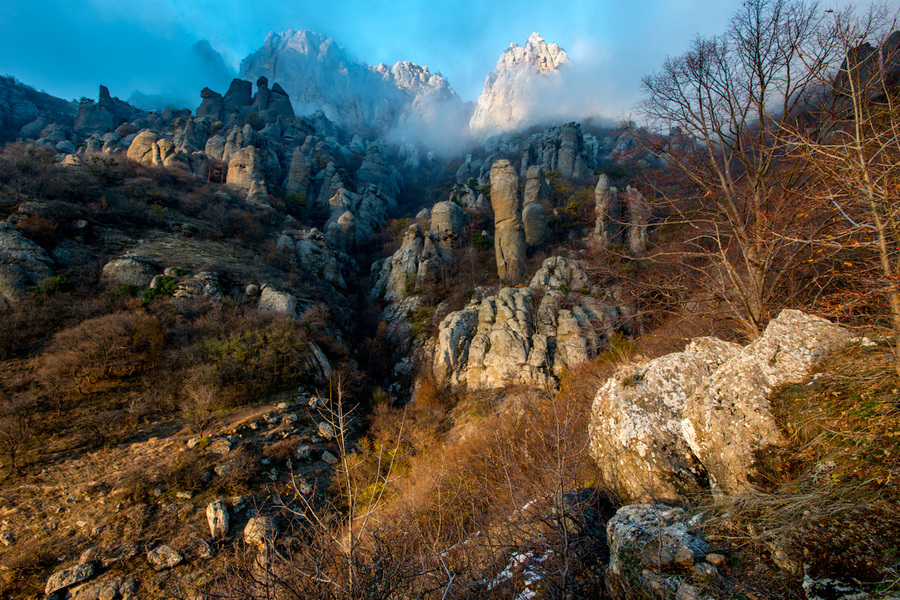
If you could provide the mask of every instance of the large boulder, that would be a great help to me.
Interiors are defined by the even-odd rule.
[[[754,476],[754,463],[759,449],[787,442],[776,423],[770,401],[772,391],[781,385],[802,382],[816,362],[853,339],[849,331],[826,320],[787,309],[769,324],[762,337],[745,347],[709,337],[693,339],[683,353],[670,354],[644,364],[625,367],[603,385],[594,401],[590,430],[591,450],[607,482],[630,499],[664,498],[679,501],[709,487],[717,494],[734,494],[747,492]]]
[[[650,597],[677,598],[688,598],[688,588],[694,587],[682,580],[684,572],[690,572],[696,563],[700,563],[710,549],[708,543],[691,527],[688,514],[682,509],[660,504],[635,504],[622,507],[607,523],[606,534],[610,558],[606,576],[607,591],[610,597],[618,599],[636,600]]]
[[[685,500],[687,495],[696,494],[708,486],[705,471],[682,437],[681,424],[685,402],[711,372],[710,365],[690,353],[673,353],[640,365],[632,365],[621,369],[600,388],[594,401],[591,419],[591,453],[600,467],[603,480],[612,483],[621,497],[631,501],[659,500],[676,502]]]
[[[153,155],[155,144],[159,137],[153,132],[149,130],[144,130],[136,135],[129,146],[126,155],[129,159],[149,167],[153,162]]]
[[[132,285],[141,288],[145,288],[149,286],[154,277],[162,272],[162,268],[155,262],[147,258],[139,256],[123,256],[107,262],[101,270],[101,281],[116,285]]]
[[[755,472],[752,465],[758,450],[769,445],[783,445],[786,441],[776,423],[770,402],[771,393],[775,388],[790,383],[800,383],[807,377],[811,368],[828,354],[850,343],[853,337],[850,331],[821,318],[795,310],[785,310],[769,323],[761,337],[743,349],[740,354],[725,362],[692,394],[685,405],[682,425],[684,437],[695,456],[699,458],[708,472],[713,491],[726,494],[745,493]]]
[[[521,202],[518,190],[518,175],[509,161],[504,158],[494,163],[491,169],[491,204],[494,212],[495,230],[495,252],[499,278],[504,281],[517,282],[524,274],[524,265],[526,245],[521,213]]]
[[[0,308],[15,305],[26,298],[30,289],[53,275],[53,260],[42,247],[27,238],[9,223],[0,223]]]

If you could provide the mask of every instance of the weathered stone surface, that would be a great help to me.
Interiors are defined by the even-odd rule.
[[[157,570],[169,569],[179,564],[183,560],[183,556],[169,545],[163,544],[147,552],[147,558],[149,563]]]
[[[681,583],[677,577],[665,572],[676,570],[688,561],[700,560],[709,550],[709,546],[701,536],[693,531],[687,522],[688,516],[684,510],[661,504],[637,504],[621,507],[607,525],[607,538],[610,556],[606,583],[608,592],[612,598],[644,598],[654,588],[666,593],[664,597],[673,597]]]
[[[324,234],[315,228],[292,230],[283,231],[277,242],[277,246],[280,251],[291,251],[295,253],[300,264],[311,276],[323,279],[338,288],[345,288],[346,284],[342,273],[347,270],[356,269],[355,264],[349,256],[334,247]]]
[[[149,130],[144,130],[137,134],[129,146],[126,155],[129,159],[149,167],[153,161],[154,144],[158,141],[158,136],[153,132]]]
[[[452,255],[443,248],[452,245],[452,238],[422,231],[420,225],[411,225],[406,232],[400,249],[386,261],[373,263],[373,274],[377,273],[376,282],[372,292],[373,296],[383,295],[383,299],[389,303],[395,303],[404,299],[408,294],[421,289],[436,280],[439,268],[452,262]]]
[[[523,208],[522,217],[526,243],[530,247],[538,247],[544,244],[549,234],[546,210],[542,204],[532,204]]]
[[[628,225],[628,244],[630,252],[634,256],[642,256],[646,251],[648,243],[648,224],[650,213],[649,206],[641,193],[636,189],[627,185],[625,196],[625,203],[627,208],[629,220]]]
[[[95,575],[95,567],[93,563],[82,563],[68,569],[55,572],[48,580],[45,587],[45,593],[49,595],[65,589],[75,584],[89,579]]]
[[[620,496],[629,501],[647,501],[653,499],[668,501],[685,501],[687,495],[696,494],[707,488],[706,472],[683,439],[681,424],[685,402],[711,372],[710,365],[699,358],[686,352],[666,355],[641,365],[633,365],[621,369],[600,388],[593,404],[590,429],[591,453],[599,466],[604,480],[612,483]]]
[[[465,214],[460,206],[450,201],[437,202],[431,210],[431,231],[437,246],[446,253],[452,253],[462,235],[465,224]]]
[[[297,298],[290,293],[275,289],[269,286],[265,286],[261,290],[258,306],[258,310],[268,310],[296,317],[298,308]]]
[[[768,445],[783,445],[785,440],[775,421],[769,401],[771,390],[787,383],[797,383],[807,376],[810,368],[827,354],[849,343],[853,336],[849,331],[826,320],[794,310],[785,310],[767,326],[763,336],[743,349],[741,354],[722,364],[691,396],[685,406],[682,427],[686,441],[708,471],[713,490],[718,493],[732,494],[745,491],[754,472],[751,466],[757,450]]]
[[[245,192],[249,202],[263,206],[268,206],[268,194],[264,172],[264,160],[255,146],[247,146],[236,151],[229,159],[226,183],[236,186]]]
[[[200,94],[202,99],[201,105],[196,109],[196,116],[199,118],[209,118],[219,120],[223,120],[224,100],[223,96],[207,87],[203,87]]]
[[[573,367],[596,355],[627,314],[614,295],[608,293],[601,299],[594,297],[585,274],[573,261],[558,256],[546,260],[527,288],[503,288],[495,295],[473,299],[465,309],[450,314],[441,322],[434,354],[433,371],[439,381],[455,385],[464,383],[477,388],[497,388],[509,383],[544,385],[552,382],[564,369]]]
[[[30,288],[42,282],[53,275],[52,266],[54,262],[44,249],[26,237],[9,223],[0,223],[0,307],[15,305],[27,297]]]
[[[491,169],[491,204],[494,212],[495,230],[495,250],[498,273],[501,280],[515,282],[524,275],[525,245],[525,237],[521,214],[521,202],[518,191],[518,177],[509,160],[503,159],[494,163]]]
[[[222,539],[227,535],[229,528],[229,515],[227,507],[221,498],[208,504],[206,511],[206,515],[211,535],[215,539]]]
[[[162,268],[156,263],[144,257],[136,256],[124,256],[110,261],[103,266],[101,273],[101,280],[114,284],[134,285],[143,288],[148,287],[155,276],[161,272]]]
[[[622,226],[622,207],[618,199],[617,189],[610,186],[608,175],[601,174],[595,187],[595,216],[594,239],[601,246],[618,242],[621,234]]]
[[[263,516],[250,518],[245,526],[242,536],[245,543],[256,546],[263,546],[273,541],[278,531],[275,521],[271,517]]]

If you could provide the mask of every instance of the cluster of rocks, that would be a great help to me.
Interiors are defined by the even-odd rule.
[[[632,256],[640,257],[646,252],[648,243],[648,226],[650,218],[650,209],[647,202],[639,191],[631,186],[627,186],[624,195],[624,199],[620,198],[617,187],[611,187],[607,175],[601,174],[595,187],[595,225],[592,240],[601,248],[611,244],[627,246]]]
[[[33,123],[32,136],[35,139],[46,126],[57,123],[71,127],[78,106],[70,102],[33,89],[8,76],[0,77],[0,139],[14,139],[23,126]]]
[[[221,163],[225,181],[241,192],[250,204],[268,209],[273,193],[280,188],[290,201],[300,204],[312,213],[327,215],[324,230],[330,242],[340,251],[366,239],[384,224],[388,212],[394,208],[403,182],[398,171],[387,163],[383,141],[372,141],[358,135],[341,141],[337,128],[320,112],[304,118],[295,118],[289,97],[277,83],[270,90],[266,77],[258,78],[256,95],[249,81],[235,79],[224,96],[205,88],[201,94],[203,101],[194,117],[188,110],[144,113],[109,95],[109,91],[101,85],[99,103],[84,102],[72,127],[50,121],[43,115],[21,128],[21,137],[53,147],[65,164],[77,164],[94,154],[124,154],[139,164],[211,177]],[[347,167],[361,154],[360,167],[354,172]]]
[[[803,382],[815,362],[854,339],[849,331],[826,320],[794,310],[786,310],[770,322],[761,338],[744,347],[714,338],[696,338],[682,352],[666,355],[649,362],[622,368],[600,388],[594,401],[590,429],[591,451],[605,479],[625,498],[636,500],[664,499],[681,502],[704,490],[726,495],[746,493],[754,476],[755,452],[769,445],[783,445],[786,441],[777,424],[769,400],[772,391],[783,384]]]
[[[576,262],[562,257],[546,259],[527,287],[504,287],[494,295],[473,298],[463,310],[450,313],[440,322],[438,338],[434,346],[432,368],[437,381],[452,385],[466,384],[471,388],[497,388],[512,383],[546,386],[551,385],[564,369],[575,367],[606,349],[610,335],[626,328],[632,311],[620,301],[616,289],[604,290],[592,287],[586,274]]]

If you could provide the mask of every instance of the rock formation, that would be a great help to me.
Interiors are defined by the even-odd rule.
[[[522,216],[526,242],[529,247],[537,247],[542,245],[547,239],[549,233],[545,206],[541,203],[548,201],[550,196],[550,187],[544,176],[543,170],[539,166],[535,165],[528,169],[523,198],[523,211]]]
[[[518,175],[508,160],[503,159],[496,162],[491,169],[491,204],[494,212],[495,234],[495,250],[498,274],[502,281],[516,282],[524,275],[525,243],[525,235],[521,212],[521,200],[519,194]]]
[[[538,33],[532,33],[524,47],[513,44],[502,54],[494,70],[486,79],[484,88],[478,100],[469,124],[471,131],[486,135],[519,129],[540,119],[539,110],[542,96],[545,91],[561,84],[560,68],[571,63],[566,53],[554,43],[548,45]]]
[[[452,385],[465,384],[473,388],[497,388],[512,382],[543,386],[549,384],[565,369],[581,364],[605,348],[609,335],[623,326],[630,312],[618,300],[614,291],[593,290],[583,270],[574,262],[559,256],[547,259],[526,288],[503,288],[495,295],[473,299],[465,309],[448,314],[440,324],[433,362],[433,371],[438,381]]]
[[[53,275],[53,260],[42,247],[27,238],[12,225],[0,222],[0,309],[17,304],[26,298],[30,289]]]
[[[637,189],[627,185],[625,196],[625,203],[628,215],[628,245],[631,255],[637,257],[643,256],[646,251],[648,242],[648,225],[650,213],[649,206],[643,196]]]
[[[460,99],[441,75],[409,62],[399,62],[391,67],[382,64],[372,67],[353,59],[331,39],[313,32],[288,30],[282,33],[273,33],[268,36],[263,47],[246,57],[241,64],[241,77],[249,78],[264,77],[281,82],[299,112],[304,115],[320,109],[331,120],[353,129],[377,129],[383,131],[398,124],[405,129],[414,133],[416,127],[433,126],[443,129],[452,123],[458,128],[467,115]]]
[[[850,332],[823,319],[787,309],[768,325],[762,337],[745,347],[712,338],[694,339],[682,353],[670,354],[641,365],[625,367],[601,387],[594,401],[590,428],[591,451],[605,477],[624,498],[643,500],[660,497],[680,501],[708,487],[718,493],[744,493],[754,472],[752,466],[756,451],[768,445],[779,445],[785,441],[776,423],[768,400],[773,389],[786,383],[801,383],[814,363],[851,340]]]
[[[621,206],[618,201],[616,188],[610,187],[608,175],[600,174],[595,189],[595,224],[593,236],[596,243],[602,247],[614,242],[620,238],[622,213]]]
[[[595,139],[586,139],[579,124],[572,122],[564,125],[551,127],[542,133],[531,136],[522,154],[522,176],[533,166],[538,164],[545,172],[553,171],[569,179],[586,179],[591,177],[598,160],[599,144]]]
[[[99,88],[99,99],[97,103],[89,102],[83,102],[79,107],[78,113],[74,120],[73,129],[80,134],[102,132],[116,128],[123,121],[130,120],[133,115],[139,111],[125,102],[111,96],[107,87],[102,85]]]

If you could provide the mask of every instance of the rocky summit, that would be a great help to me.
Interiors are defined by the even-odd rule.
[[[522,128],[541,121],[543,102],[549,93],[562,85],[561,70],[572,63],[566,52],[555,43],[547,44],[540,34],[532,33],[524,47],[513,43],[501,56],[494,70],[486,79],[484,88],[476,103],[476,107],[469,124],[472,131],[483,136]]]

